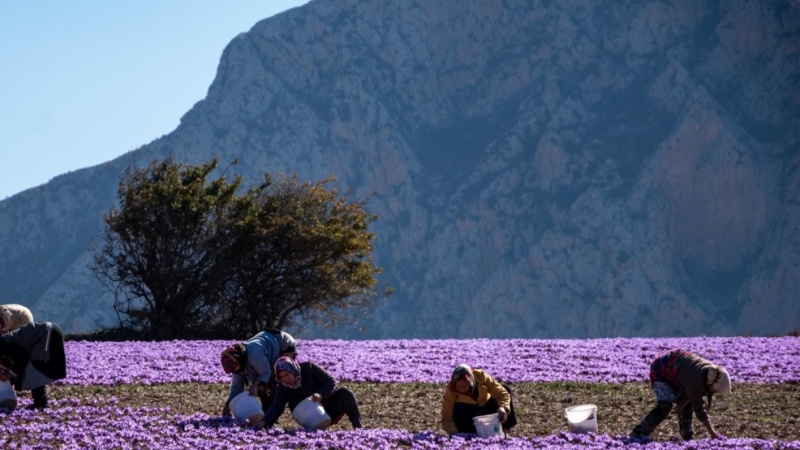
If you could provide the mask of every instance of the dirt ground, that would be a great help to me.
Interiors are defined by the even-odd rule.
[[[577,404],[592,403],[597,405],[598,432],[614,436],[627,435],[654,405],[654,397],[647,383],[612,384],[538,383],[511,384],[514,393],[519,425],[510,431],[510,436],[537,436],[554,434],[568,429],[563,408]],[[786,440],[800,440],[800,384],[766,385],[736,384],[731,398],[715,397],[710,412],[711,420],[718,432],[725,436]],[[344,383],[357,394],[365,427],[406,429],[412,431],[433,430],[441,432],[439,421],[443,385],[414,383],[406,384]],[[111,387],[93,386],[52,386],[49,390],[51,399],[76,398],[87,402],[114,397],[120,406],[168,406],[177,414],[207,413],[213,415],[219,414],[227,394],[227,385],[180,384],[157,386],[128,385]],[[652,437],[658,441],[678,438],[677,418],[670,418],[659,427]],[[701,423],[695,423],[696,438],[708,437]],[[284,413],[278,426],[294,426],[288,413]],[[337,427],[350,428],[346,419]]]

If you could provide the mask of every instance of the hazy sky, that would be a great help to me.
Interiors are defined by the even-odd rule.
[[[288,9],[305,4],[308,0],[138,0],[128,1],[90,0],[45,2],[40,0],[1,0],[0,5],[0,200],[45,183],[57,175],[106,162],[174,130],[183,114],[204,97],[214,77],[223,49],[237,34],[247,31],[259,21]]]

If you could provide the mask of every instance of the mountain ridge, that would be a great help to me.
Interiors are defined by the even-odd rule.
[[[185,114],[175,131],[108,163],[58,177],[47,184],[0,202],[0,297],[33,304],[34,312],[78,332],[113,317],[108,297],[85,269],[91,253],[85,250],[100,222],[100,213],[113,203],[119,173],[129,164],[167,157],[195,164],[217,157],[223,166],[238,158],[237,172],[253,183],[266,171],[298,174],[309,180],[335,175],[360,198],[373,194],[371,206],[378,215],[375,257],[396,294],[358,324],[369,329],[364,334],[347,327],[307,330],[309,336],[374,338],[680,336],[784,333],[797,328],[800,251],[795,230],[800,226],[798,156],[800,101],[792,81],[798,77],[798,7],[790,2],[737,2],[714,4],[675,1],[642,5],[636,2],[529,2],[523,1],[413,2],[318,0],[258,23],[227,45],[207,96]]]

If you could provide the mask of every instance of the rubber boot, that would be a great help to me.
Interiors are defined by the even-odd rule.
[[[48,400],[45,385],[31,390],[33,400],[33,404],[28,406],[27,409],[44,409],[48,407]]]

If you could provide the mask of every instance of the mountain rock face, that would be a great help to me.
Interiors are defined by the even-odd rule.
[[[795,1],[585,1],[480,0],[468,1],[317,0],[261,22],[228,44],[207,96],[188,111],[175,131],[109,163],[64,175],[0,203],[0,301],[28,303],[39,319],[59,321],[68,332],[85,331],[114,320],[112,299],[87,269],[103,212],[114,203],[120,172],[127,166],[170,156],[181,162],[201,163],[217,157],[223,167],[238,157],[242,164],[229,169],[256,183],[264,172],[297,174],[314,181],[333,175],[358,198],[373,195],[369,208],[379,215],[375,256],[395,294],[359,322],[365,331],[346,326],[309,332],[302,337],[382,338],[573,337],[779,334],[800,328],[800,5]]]

